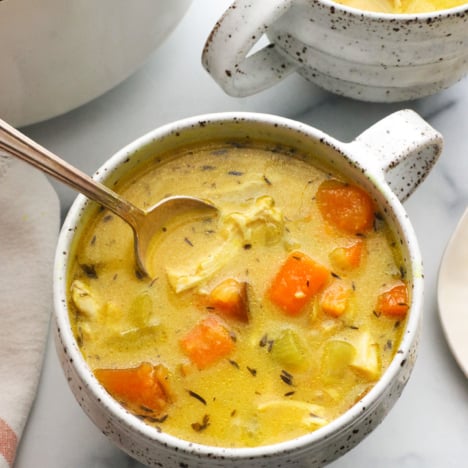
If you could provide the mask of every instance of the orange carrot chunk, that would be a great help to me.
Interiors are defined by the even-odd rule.
[[[325,288],[320,299],[320,308],[327,314],[336,318],[341,316],[346,310],[351,293],[351,288],[342,281],[338,280],[335,280]]]
[[[278,271],[268,291],[268,295],[271,301],[281,308],[287,314],[293,316],[297,316],[315,294],[322,289],[329,278],[329,270],[303,253],[297,251],[290,254],[285,262]]]
[[[320,211],[323,217],[331,224],[343,231],[354,234],[366,232],[372,228],[374,219],[374,208],[372,200],[368,194],[363,190],[356,186],[344,183],[334,179],[330,179],[321,183],[316,194],[316,200]]]
[[[168,381],[169,374],[166,368],[162,365],[153,365],[147,362],[143,362],[140,366],[135,368],[115,369],[96,369],[94,372],[95,376],[108,392],[117,400],[136,409],[143,407],[147,410],[151,410],[158,415],[164,410],[170,401]]]
[[[380,294],[377,299],[376,312],[391,317],[405,317],[409,308],[409,303],[407,286],[402,282],[393,286]]]
[[[208,297],[208,305],[214,308],[218,312],[226,317],[236,319],[244,322],[248,322],[248,317],[249,309],[247,293],[247,282],[241,282],[233,278],[228,278],[223,281],[213,288]]]
[[[352,244],[345,246],[341,247],[337,247],[331,251],[330,255],[330,259],[333,264],[337,267],[346,270],[351,270],[356,268],[360,266],[364,248],[364,241],[361,239],[356,239]]]
[[[210,315],[196,325],[180,340],[180,344],[183,351],[199,369],[203,369],[218,361],[232,352],[234,348],[234,341],[230,332],[219,318]]]

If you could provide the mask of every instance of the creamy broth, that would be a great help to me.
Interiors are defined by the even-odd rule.
[[[466,0],[336,0],[338,3],[358,9],[382,13],[399,14],[404,14],[425,13],[453,8],[459,6],[466,4]]]
[[[151,250],[152,279],[142,278],[135,271],[131,229],[110,212],[100,211],[89,223],[75,248],[75,259],[69,272],[71,321],[82,354],[98,378],[114,397],[146,422],[183,439],[204,444],[229,447],[249,447],[279,442],[314,431],[341,415],[368,392],[388,366],[398,347],[408,308],[405,267],[393,235],[369,197],[360,188],[353,191],[370,211],[370,223],[350,229],[332,211],[342,206],[328,194],[351,187],[339,175],[310,164],[286,149],[216,143],[211,146],[187,149],[120,184],[119,191],[139,206],[148,206],[170,194],[196,195],[210,200],[221,209],[218,217],[176,220],[159,234]],[[284,278],[289,263],[293,267],[312,264],[306,287],[316,287],[314,292],[298,290],[287,300]],[[194,349],[201,332],[214,323],[218,338],[214,339],[216,351]],[[225,303],[232,290],[240,305],[234,312]],[[143,390],[122,388],[137,375]],[[404,291],[387,308],[389,291]],[[154,388],[147,377],[158,380],[156,404],[151,392]],[[118,374],[109,371],[126,369],[121,383]]]

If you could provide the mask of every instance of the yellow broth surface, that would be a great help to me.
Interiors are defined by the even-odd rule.
[[[382,13],[397,14],[410,14],[425,13],[453,8],[459,6],[466,4],[466,0],[336,0],[338,3],[358,9]]]
[[[133,369],[145,362],[168,370],[165,385],[169,394],[167,406],[155,413],[122,397],[115,396],[140,418],[175,436],[202,444],[230,447],[247,447],[276,443],[314,431],[339,416],[365,395],[388,366],[398,348],[406,316],[388,316],[376,310],[377,296],[392,285],[405,283],[405,267],[392,233],[377,211],[373,213],[372,226],[367,232],[346,233],[325,220],[316,202],[317,191],[324,181],[341,177],[276,148],[217,144],[196,149],[190,148],[175,157],[151,166],[119,186],[119,192],[139,206],[149,206],[168,195],[179,194],[194,195],[210,200],[221,209],[219,216],[177,220],[159,233],[151,251],[152,279],[142,278],[135,271],[131,228],[105,209],[92,219],[77,244],[69,274],[70,294],[69,301],[71,322],[83,356],[92,369]],[[325,282],[299,312],[287,313],[271,299],[269,292],[275,277],[289,255],[301,252],[330,272]],[[230,352],[205,366],[197,366],[180,343],[203,319],[214,316],[218,319],[232,340]],[[228,277],[247,285],[248,318],[241,320],[221,314],[207,301],[213,288]],[[337,282],[345,285],[348,293],[341,313],[327,313],[322,300],[328,286]],[[335,254],[355,242],[363,243],[363,251],[359,264],[351,267]]]

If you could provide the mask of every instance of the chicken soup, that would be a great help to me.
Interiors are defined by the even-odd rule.
[[[311,164],[312,156],[262,143],[237,144],[213,142],[210,146],[181,148],[180,153],[151,164],[119,184],[119,192],[139,206],[146,207],[171,194],[194,195],[211,201],[220,209],[218,214],[173,219],[155,237],[149,253],[150,278],[142,277],[135,268],[132,231],[124,222],[106,210],[99,211],[86,225],[74,248],[74,259],[69,272],[69,305],[74,334],[86,361],[107,392],[137,417],[167,433],[189,441],[213,446],[248,447],[277,443],[315,431],[344,413],[369,391],[388,366],[397,351],[410,303],[410,289],[401,252],[392,232],[374,201],[362,188],[324,166]]]
[[[428,13],[452,8],[466,4],[467,0],[336,0],[338,3],[358,9],[382,13],[395,14],[409,14]]]

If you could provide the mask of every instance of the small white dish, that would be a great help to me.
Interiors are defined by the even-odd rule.
[[[468,379],[468,209],[466,209],[455,230],[447,246],[440,266],[438,282],[438,301],[441,323],[450,348],[456,360]]]

